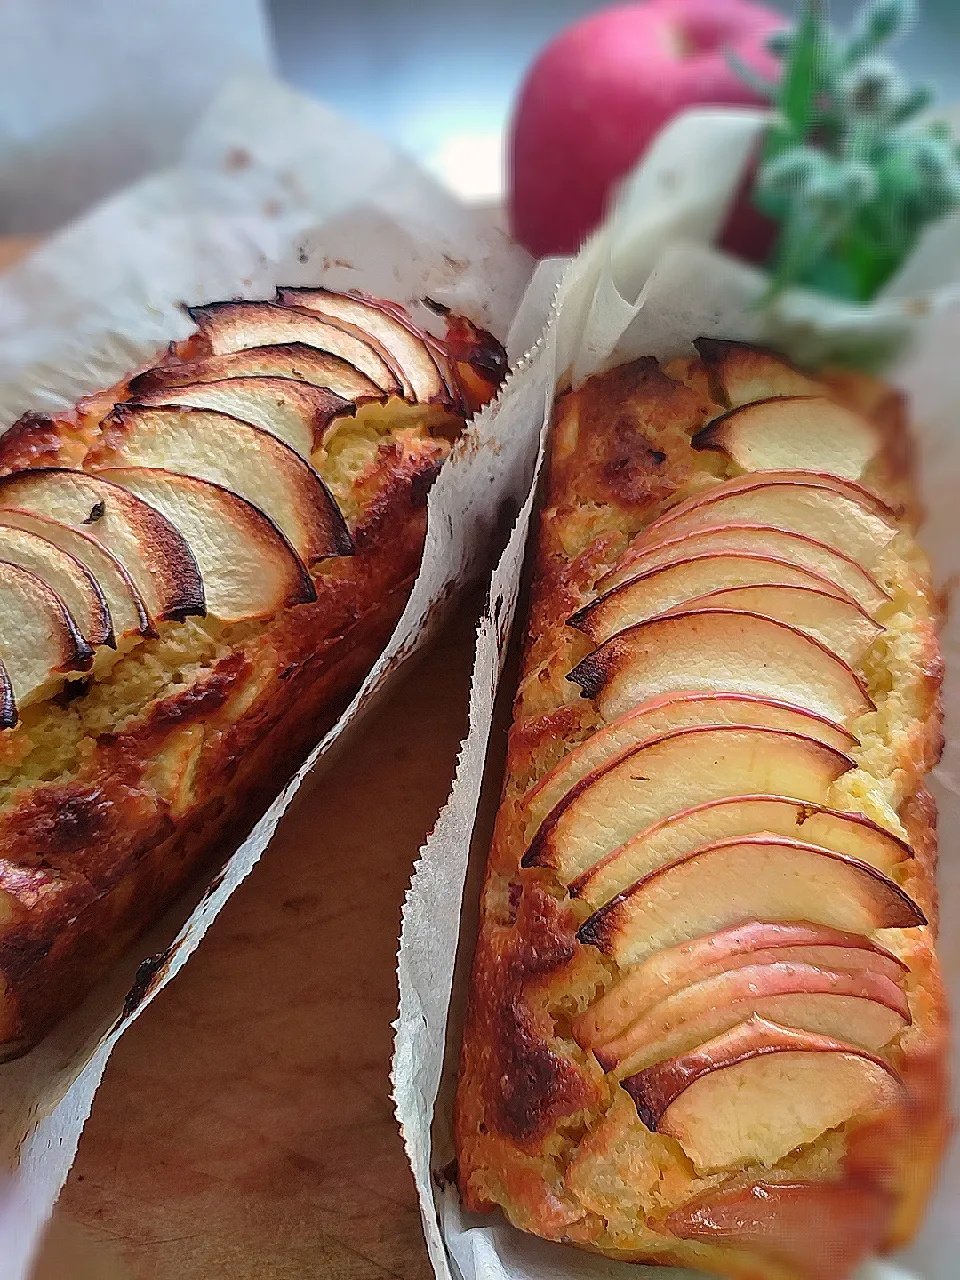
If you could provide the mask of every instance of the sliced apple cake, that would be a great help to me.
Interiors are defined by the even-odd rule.
[[[938,615],[926,560],[913,538],[916,511],[903,402],[892,389],[856,374],[809,377],[767,351],[703,339],[696,357],[666,367],[644,359],[597,376],[559,398],[534,564],[531,609],[502,797],[488,867],[463,1049],[456,1117],[460,1190],[471,1211],[500,1207],[517,1227],[621,1259],[687,1266],[743,1280],[843,1280],[871,1251],[895,1246],[913,1233],[938,1164],[946,1130],[944,998],[936,958],[935,809],[924,779],[940,752]]]
[[[201,861],[248,828],[355,692],[400,617],[419,565],[425,532],[427,491],[467,418],[494,394],[506,368],[503,351],[491,335],[450,314],[443,342],[416,327],[400,306],[358,293],[285,289],[271,302],[230,301],[193,309],[197,329],[154,366],[54,417],[26,414],[0,441],[0,1056],[22,1052],[75,1003],[98,973],[184,888]]]

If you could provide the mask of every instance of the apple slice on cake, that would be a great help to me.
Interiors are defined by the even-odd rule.
[[[752,553],[703,552],[677,559],[657,567],[632,574],[571,615],[567,624],[582,631],[598,644],[627,627],[673,609],[688,600],[721,590],[757,585],[777,585],[807,587],[827,592],[852,601],[841,589],[821,574],[773,557]]]
[[[687,1052],[756,1014],[789,1027],[840,1038],[862,1049],[876,1051],[893,1041],[911,1022],[908,1000],[899,986],[884,976],[865,969],[852,973],[780,959],[767,962],[749,963],[706,977],[670,994],[630,1022],[621,1033],[589,1045],[606,1073],[631,1074],[658,1062]]]
[[[271,616],[285,607],[316,600],[316,590],[301,560],[279,529],[259,508],[237,494],[213,482],[159,468],[125,467],[102,472],[102,476],[164,516],[193,553],[203,582],[207,614],[227,623]]]
[[[92,648],[106,645],[115,647],[111,618],[105,597],[92,573],[73,555],[38,533],[0,522],[0,560],[27,570],[49,586],[61,600],[87,644]]]
[[[251,301],[228,301],[190,308],[188,312],[198,327],[199,354],[222,355],[250,348],[279,344],[300,343],[325,351],[351,364],[374,383],[381,391],[390,395],[401,395],[401,385],[389,361],[373,342],[305,310],[269,302]]]
[[[871,614],[875,614],[889,599],[874,577],[843,552],[803,535],[790,532],[776,527],[744,523],[709,526],[666,538],[648,546],[628,548],[612,570],[601,579],[598,585],[604,592],[642,573],[702,554],[723,553],[764,556],[791,564],[819,576],[852,598]]]
[[[87,534],[60,521],[26,511],[0,508],[0,530],[24,531],[41,537],[83,565],[95,581],[107,605],[113,641],[119,643],[133,636],[150,634],[151,626],[143,600],[123,566],[103,545]],[[89,643],[95,643],[86,635]],[[75,612],[78,623],[80,615]]]
[[[677,811],[627,841],[570,884],[570,892],[597,908],[661,866],[677,860],[703,846],[760,833],[796,839],[841,853],[873,866],[888,876],[914,853],[907,843],[861,814],[847,813],[780,795],[757,795],[741,794],[724,797]]]
[[[761,472],[722,483],[668,509],[633,541],[632,547],[640,548],[705,527],[748,524],[771,526],[797,533],[842,551],[869,571],[897,532],[896,525],[877,511],[877,503],[863,488],[834,478],[801,472]]]
[[[846,729],[812,713],[778,700],[722,692],[705,694],[683,693],[653,698],[599,729],[583,742],[565,755],[556,767],[531,787],[523,799],[522,820],[529,836],[554,806],[583,778],[625,751],[653,738],[678,729],[699,725],[749,725],[798,733],[814,739],[841,752],[847,752],[856,745],[856,739]]]
[[[250,424],[270,434],[296,452],[302,459],[309,460],[333,422],[356,414],[356,404],[346,401],[332,391],[290,378],[259,376],[251,376],[188,384],[142,392],[131,400],[135,407],[153,408],[162,407],[210,410]]]
[[[875,867],[835,851],[783,837],[759,834],[724,841],[695,850],[654,870],[594,913],[579,929],[579,940],[596,947],[622,965],[638,964],[655,951],[753,919],[772,923],[794,921],[821,924],[841,931],[868,935],[878,929],[915,927],[927,923],[923,912],[899,886]]]
[[[97,471],[118,467],[159,468],[212,482],[257,506],[275,523],[308,566],[329,555],[348,554],[353,545],[337,505],[318,474],[301,457],[274,436],[251,425],[219,413],[199,409],[149,408],[121,405],[105,419],[100,444],[88,455],[84,466]]]
[[[284,288],[277,291],[280,304],[302,308],[375,342],[379,351],[386,356],[393,371],[400,381],[404,397],[417,403],[450,405],[450,390],[438,357],[409,320],[393,305],[356,291],[344,293],[322,288]]]
[[[772,1167],[795,1149],[848,1121],[867,1119],[900,1106],[904,1100],[903,1085],[891,1067],[878,1058],[837,1039],[780,1026],[756,1016],[681,1056],[654,1065],[622,1082],[647,1129],[675,1137],[700,1174],[753,1162]]]
[[[778,584],[758,584],[747,587],[722,589],[688,600],[668,611],[672,613],[720,609],[729,609],[761,615],[785,623],[810,636],[852,668],[859,666],[883,628],[851,599],[816,589]]]
[[[874,708],[864,684],[851,668],[814,638],[774,618],[722,608],[663,614],[617,633],[582,660],[569,676],[596,705],[604,720],[614,720],[650,697],[676,692],[731,692],[784,701],[847,727]]]
[[[710,374],[712,382],[722,402],[731,408],[763,398],[790,396],[815,396],[823,393],[823,386],[779,355],[766,349],[729,340],[702,337],[694,341],[694,346]]]
[[[38,468],[0,476],[0,508],[10,508],[59,521],[91,537],[117,558],[134,583],[152,621],[177,620],[204,613],[204,592],[196,559],[176,526],[154,507],[104,477],[62,468]]]
[[[574,1034],[579,1043],[588,1048],[609,1043],[619,1037],[654,1008],[691,985],[739,968],[771,964],[800,964],[841,974],[881,976],[900,990],[908,970],[901,959],[864,937],[805,922],[770,922],[751,920],[653,953],[641,963],[626,970],[574,1023]]]
[[[792,732],[745,726],[698,726],[674,731],[630,749],[580,780],[544,819],[523,858],[523,865],[551,867],[563,884],[569,884],[634,835],[671,814],[714,799],[745,793],[779,795],[790,791],[798,802],[823,803],[832,784],[854,765],[850,758],[822,743]]]
[[[720,1246],[727,1244],[741,1250],[749,1249],[784,1265],[807,1280],[837,1280],[838,1276],[854,1275],[859,1263],[881,1248],[888,1225],[891,1205],[889,1192],[878,1186],[852,1180],[840,1182],[783,1181],[759,1182],[714,1190],[671,1212],[662,1225],[664,1230],[678,1237]]]
[[[35,574],[7,561],[0,561],[0,653],[8,687],[2,698],[2,728],[16,723],[18,709],[55,690],[60,678],[69,673],[88,671],[92,663],[93,652],[82,636],[73,618],[56,592]]]
[[[857,481],[882,449],[882,440],[878,429],[865,418],[824,396],[781,396],[746,403],[713,420],[694,435],[691,442],[694,449],[721,452],[744,471],[751,472],[787,469],[808,469],[835,475],[843,479]]]
[[[286,379],[301,382],[328,392],[344,403],[359,403],[370,400],[382,401],[386,394],[378,384],[346,360],[329,352],[298,342],[287,342],[242,349],[187,361],[176,360],[158,365],[135,376],[129,383],[129,394],[134,399],[182,386],[211,383],[250,377]]]

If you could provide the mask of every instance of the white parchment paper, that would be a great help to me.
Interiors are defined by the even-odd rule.
[[[319,105],[267,79],[235,81],[190,138],[181,164],[118,195],[47,243],[34,257],[0,280],[0,426],[5,427],[25,408],[61,406],[109,382],[191,328],[179,305],[237,295],[269,296],[278,282],[361,287],[407,304],[429,318],[418,302],[425,295],[450,304],[503,338],[530,273],[530,260],[487,219],[464,208],[387,146]],[[318,761],[358,719],[401,662],[427,638],[457,586],[486,567],[498,528],[510,525],[528,489],[537,433],[519,432],[493,407],[478,418],[459,441],[429,496],[427,541],[421,573],[397,629],[354,702],[210,885],[176,908],[40,1046],[23,1059],[0,1067],[0,1162],[13,1176],[0,1190],[0,1278],[18,1280],[28,1267],[37,1237],[63,1184],[110,1051],[127,1026],[185,963],[227,898],[259,858],[286,807]]]
[[[538,343],[503,394],[498,413],[520,420],[542,403],[541,441],[556,380],[572,371],[575,380],[639,355],[672,356],[692,353],[691,340],[703,334],[766,342],[807,360],[877,347],[877,335],[891,336],[901,362],[886,371],[910,393],[921,450],[921,484],[929,515],[924,536],[941,582],[960,572],[960,522],[956,497],[960,483],[960,308],[946,282],[960,273],[960,238],[949,255],[942,249],[959,227],[945,222],[936,235],[942,252],[935,270],[925,245],[914,264],[873,308],[849,308],[794,291],[772,313],[753,306],[765,286],[761,274],[718,253],[709,244],[723,219],[763,118],[744,112],[712,112],[683,117],[667,130],[625,189],[618,208],[575,260],[542,263],[518,312],[507,347],[513,356]],[[498,777],[483,778],[494,703],[518,588],[533,499],[529,496],[492,580],[489,608],[479,627],[469,724],[451,797],[418,863],[406,904],[399,957],[400,1004],[394,1068],[395,1104],[418,1188],[430,1257],[439,1280],[640,1280],[640,1276],[694,1277],[692,1272],[615,1263],[522,1235],[497,1216],[465,1216],[444,1170],[451,1157],[449,1105],[459,1039],[456,1011],[448,1023],[455,973],[460,992],[475,935],[476,903],[469,894],[460,920],[478,800],[497,791]],[[934,783],[941,807],[942,961],[956,1007],[960,992],[960,624],[952,617],[943,633],[948,671],[945,693],[947,748]],[[870,1262],[857,1280],[954,1280],[960,1255],[960,1148],[954,1143],[922,1235],[902,1260]],[[486,850],[477,848],[472,883]]]

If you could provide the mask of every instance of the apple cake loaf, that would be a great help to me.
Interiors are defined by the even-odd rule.
[[[493,395],[505,371],[505,354],[491,335],[448,313],[443,342],[420,330],[398,305],[361,294],[282,289],[274,302],[227,301],[193,309],[196,333],[171,347],[158,364],[58,415],[25,414],[0,440],[0,1056],[21,1053],[74,1005],[100,971],[161,913],[206,858],[248,829],[345,706],[390,637],[418,571],[425,533],[427,491],[468,416]]]
[[[559,397],[534,563],[530,614],[502,793],[484,889],[456,1107],[459,1184],[469,1210],[501,1208],[516,1227],[624,1260],[688,1266],[741,1280],[842,1280],[870,1252],[895,1246],[913,1233],[935,1174],[946,1130],[944,997],[936,959],[935,808],[924,781],[941,748],[938,610],[925,557],[912,536],[918,514],[903,403],[895,390],[858,374],[808,376],[771,353],[734,343],[700,340],[697,356],[662,368],[647,358],[599,375]]]

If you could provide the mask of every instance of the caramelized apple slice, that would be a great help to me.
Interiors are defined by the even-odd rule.
[[[342,325],[369,339],[374,337],[380,350],[389,353],[391,367],[399,378],[406,397],[422,404],[449,403],[449,394],[437,360],[431,349],[410,321],[401,317],[400,309],[358,292],[340,293],[322,288],[278,289],[278,300],[281,304],[297,306],[316,313],[336,324]]]
[[[865,418],[823,396],[786,396],[744,404],[713,420],[693,436],[691,443],[694,449],[720,451],[745,472],[787,469],[811,469],[835,475],[843,479],[858,480],[880,451],[882,443],[878,429]]]
[[[721,552],[704,552],[631,575],[570,617],[568,624],[582,631],[598,644],[625,628],[674,609],[686,601],[720,590],[756,585],[777,585],[807,587],[824,591],[852,601],[843,591],[823,575],[772,557],[753,554]]]
[[[179,407],[212,410],[250,424],[268,432],[308,461],[333,421],[355,415],[356,406],[327,389],[289,378],[263,377],[232,378],[211,382],[201,382],[142,393],[133,402],[139,407]]]
[[[674,1137],[700,1173],[753,1162],[774,1166],[790,1152],[845,1122],[869,1118],[900,1106],[904,1096],[901,1080],[885,1062],[841,1041],[804,1031],[794,1030],[754,1017],[685,1055],[655,1065],[622,1082],[636,1104],[640,1118],[649,1129]]]
[[[656,1062],[685,1053],[756,1014],[782,1025],[843,1039],[857,1047],[875,1052],[889,1043],[911,1023],[909,1005],[901,987],[868,969],[853,973],[830,970],[808,964],[779,960],[769,963],[746,964],[697,981],[668,996],[631,1022],[621,1033],[591,1046],[604,1071],[631,1074]]]
[[[870,613],[875,614],[890,598],[868,572],[842,552],[805,536],[770,526],[743,524],[706,527],[679,534],[648,546],[629,548],[611,572],[599,584],[604,590],[654,568],[705,553],[721,553],[761,555],[789,563],[818,575],[852,598]]]
[[[176,527],[160,511],[103,477],[72,470],[51,468],[20,471],[0,477],[0,507],[16,509],[62,522],[90,536],[113,554],[130,576],[153,621],[176,620],[204,612],[204,594],[196,559]]]
[[[687,987],[718,974],[750,966],[782,963],[807,965],[837,973],[880,976],[899,989],[908,967],[891,953],[862,936],[803,922],[778,922],[750,921],[661,950],[627,971],[577,1019],[574,1030],[577,1040],[587,1048],[606,1044],[619,1037],[654,1008]]]
[[[730,610],[703,610],[662,615],[622,631],[587,656],[569,675],[596,704],[605,721],[616,718],[652,696],[680,691],[731,692],[782,700],[846,726],[874,708],[864,684],[848,666],[816,640],[786,624],[760,615]]]
[[[827,476],[809,476],[805,473],[779,473],[790,478],[771,478],[767,472],[762,472],[721,484],[671,508],[649,526],[631,545],[646,546],[697,529],[727,524],[754,524],[772,526],[805,536],[839,550],[868,570],[873,568],[898,529],[877,512],[865,491]],[[864,496],[853,498],[851,490]]]
[[[30,702],[52,691],[57,677],[67,673],[89,670],[92,662],[92,650],[84,640],[60,597],[37,575],[11,563],[0,561],[0,654],[16,706],[21,709]]]
[[[654,698],[600,729],[566,755],[555,768],[528,791],[523,802],[524,821],[529,836],[552,809],[582,778],[603,766],[621,753],[646,741],[677,729],[699,725],[749,725],[798,733],[814,739],[841,752],[847,752],[856,745],[856,739],[847,730],[823,718],[781,701],[736,694],[719,692],[704,694],[677,694]]]
[[[385,393],[374,381],[347,361],[333,354],[302,343],[291,342],[245,349],[186,362],[178,361],[159,365],[134,377],[129,384],[129,394],[134,398],[183,386],[249,377],[264,377],[296,380],[327,391],[341,401],[354,402],[385,399]]]
[[[850,666],[857,667],[883,629],[858,605],[849,598],[807,587],[786,586],[781,584],[758,584],[747,587],[718,590],[684,602],[669,612],[730,609],[761,615],[790,625],[797,630],[812,636],[828,650]]]
[[[569,887],[572,894],[583,898],[594,907],[600,906],[655,869],[707,845],[760,833],[799,839],[863,861],[888,875],[905,859],[913,856],[909,845],[860,814],[842,812],[782,796],[734,795],[679,811],[626,842]]]
[[[583,778],[554,808],[541,825],[523,859],[523,866],[551,866],[565,885],[582,874],[636,833],[672,814],[706,801],[745,792],[776,795],[792,789],[798,801],[823,802],[831,785],[854,764],[849,758],[813,739],[780,730],[735,726],[699,726],[675,731],[625,751],[609,763]]]
[[[711,1245],[729,1244],[739,1250],[750,1250],[782,1264],[809,1280],[832,1280],[853,1274],[859,1264],[881,1247],[893,1208],[888,1197],[877,1188],[853,1182],[770,1182],[713,1191],[671,1213],[662,1227],[679,1238],[701,1241]]]
[[[0,729],[12,728],[17,723],[18,715],[11,682],[6,670],[0,660]]]
[[[119,405],[105,420],[101,442],[88,456],[84,465],[94,471],[120,467],[159,468],[213,482],[257,506],[278,526],[307,565],[327,556],[351,553],[353,544],[336,504],[318,474],[291,449],[268,432],[218,413],[198,409],[144,408]]]
[[[126,571],[116,558],[92,537],[62,522],[25,511],[0,509],[0,529],[22,530],[39,536],[55,545],[85,566],[96,582],[107,604],[114,641],[121,641],[133,635],[150,634],[151,629],[148,614],[140,595]]]
[[[763,348],[733,341],[701,337],[693,343],[701,359],[709,370],[725,403],[731,407],[766,398],[784,396],[814,396],[823,393],[823,387],[779,355]]]
[[[34,532],[5,525],[0,520],[0,560],[20,567],[35,575],[56,593],[89,646],[115,645],[109,612],[104,596],[92,574],[80,561],[51,541]]]
[[[188,309],[199,330],[199,336],[210,355],[224,355],[236,351],[276,344],[300,343],[317,348],[345,360],[377,385],[381,391],[393,395],[401,394],[400,384],[384,356],[362,337],[306,311],[273,303],[236,301],[215,303]]]
[[[878,929],[912,927],[926,923],[922,910],[888,877],[870,865],[831,850],[782,837],[759,834],[725,841],[701,848],[655,870],[594,913],[579,930],[580,941],[594,945],[623,965],[639,963],[654,951],[729,927],[744,920],[809,922],[852,933],[869,934]]]
[[[208,614],[227,623],[270,616],[287,606],[314,600],[317,593],[299,557],[275,525],[258,507],[216,483],[156,468],[129,467],[112,469],[105,475],[167,518],[194,553],[202,577]]]

